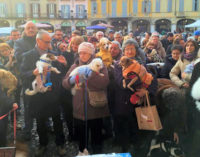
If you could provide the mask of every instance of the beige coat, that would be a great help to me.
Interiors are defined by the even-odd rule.
[[[185,59],[183,59],[183,62],[180,57],[179,59],[171,70],[170,74],[170,78],[177,86],[181,87],[185,82],[189,83],[192,74],[186,74],[186,78],[184,79],[180,79],[178,76],[184,72],[186,65],[187,65],[199,58],[200,58],[200,51],[199,51],[196,58],[192,61],[189,61]]]

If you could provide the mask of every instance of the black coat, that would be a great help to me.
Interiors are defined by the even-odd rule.
[[[7,44],[12,48],[14,48],[14,40],[11,40],[7,41]]]
[[[176,63],[177,61],[172,58],[171,55],[167,55],[165,59],[165,63],[161,70],[160,75],[161,79],[162,78],[170,79],[169,74],[171,70]]]
[[[23,37],[19,39],[16,41],[15,42],[14,46],[15,52],[15,56],[17,60],[17,62],[19,65],[19,67],[22,61],[22,57],[23,53],[24,53],[34,48],[36,44],[36,39],[35,37],[31,37],[23,36]]]
[[[46,116],[46,115],[50,116],[53,114],[58,114],[59,112],[59,102],[61,87],[62,80],[63,74],[62,70],[64,69],[63,67],[64,65],[56,61],[52,63],[52,66],[56,67],[57,69],[61,71],[61,74],[55,74],[53,71],[51,74],[51,80],[52,84],[51,91],[48,91],[44,93],[36,93],[38,94],[31,96],[27,96],[29,97],[29,101],[30,109],[34,117],[35,116]],[[32,89],[32,83],[35,78],[33,74],[33,72],[36,67],[36,62],[39,60],[40,56],[38,50],[35,48],[23,54],[23,60],[21,65],[21,69],[22,84],[24,89],[28,89],[26,88]]]

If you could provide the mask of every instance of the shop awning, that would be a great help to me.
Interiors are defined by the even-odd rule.
[[[64,22],[60,25],[63,27],[71,27],[71,22],[66,22],[68,21]]]
[[[85,27],[86,26],[85,22],[81,21],[80,21],[76,23],[76,27]]]

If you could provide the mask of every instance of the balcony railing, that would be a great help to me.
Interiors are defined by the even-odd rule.
[[[61,13],[53,14],[54,13],[50,14],[45,13],[39,14],[40,13],[24,14],[20,14],[20,16],[19,16],[15,13],[10,14],[12,13],[8,14],[4,14],[0,15],[0,19],[21,19],[28,18],[43,19],[48,19],[46,18],[55,19],[70,19],[68,20],[73,19],[87,19],[88,15],[87,17],[87,13],[69,13],[59,14]]]

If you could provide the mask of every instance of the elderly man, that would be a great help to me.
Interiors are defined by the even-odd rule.
[[[15,56],[17,60],[17,66],[20,71],[20,68],[22,60],[22,55],[26,52],[34,48],[36,43],[36,39],[37,29],[36,25],[31,21],[28,21],[25,26],[23,36],[19,40],[15,41],[14,48],[15,52]],[[31,136],[31,131],[33,124],[33,122],[29,114],[29,105],[28,105],[29,100],[27,96],[23,95],[24,111],[24,118],[25,124],[24,133],[24,137],[22,137],[26,140],[30,140]],[[23,93],[24,95],[24,92],[25,88],[23,87],[24,81],[22,78],[22,83]]]
[[[99,42],[101,38],[104,37],[104,33],[102,31],[98,31],[96,34],[96,38],[97,38]]]
[[[122,45],[123,41],[122,34],[119,32],[115,32],[114,36],[114,40],[117,41]]]
[[[121,46],[119,42],[117,41],[112,41],[110,47],[110,52],[112,56],[113,60],[117,61],[120,60],[122,53]]]
[[[43,156],[45,152],[48,142],[47,125],[46,123],[49,117],[52,117],[55,136],[56,136],[55,141],[59,155],[64,155],[66,152],[64,148],[64,143],[65,139],[64,138],[62,122],[60,118],[60,113],[59,106],[60,102],[59,98],[60,98],[61,83],[61,78],[62,78],[61,74],[56,74],[52,72],[50,76],[51,81],[52,83],[51,90],[48,91],[44,93],[37,93],[36,95],[30,96],[29,100],[30,112],[31,116],[35,117],[37,122],[37,130],[39,137],[40,146],[36,152],[36,156]],[[23,59],[21,69],[22,77],[25,81],[23,83],[25,88],[31,88],[33,80],[35,79],[33,72],[35,70],[36,66],[35,67],[36,62],[40,59],[40,56],[44,54],[49,52],[49,49],[51,45],[51,38],[48,32],[44,31],[39,31],[36,37],[36,47],[31,50],[27,52],[23,55]],[[52,66],[56,67],[60,72],[64,65],[56,61],[52,62]]]
[[[36,43],[36,39],[35,39],[37,32],[37,28],[35,24],[31,21],[28,21],[30,22],[27,22],[24,29],[24,33],[21,39],[17,40],[14,45],[16,59],[17,59],[18,64],[20,64],[22,60],[22,55],[23,53],[28,51],[32,49],[32,47],[33,49]]]
[[[10,36],[10,40],[6,43],[9,44],[10,47],[13,48],[14,48],[14,42],[20,38],[21,36],[21,34],[19,30],[15,29],[14,28],[11,32]]]

